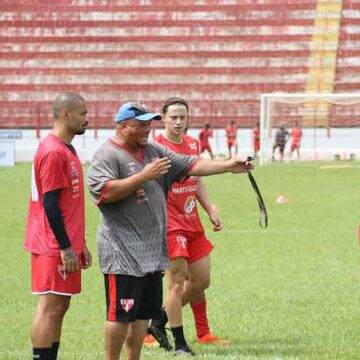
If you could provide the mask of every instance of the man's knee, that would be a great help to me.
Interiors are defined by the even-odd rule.
[[[48,307],[42,311],[43,316],[47,317],[51,319],[56,319],[63,318],[65,315],[69,307],[67,306],[55,305],[57,306]]]
[[[193,278],[189,280],[189,285],[196,291],[200,291],[205,290],[210,287],[211,281],[210,282],[210,277],[202,277],[200,278]]]
[[[186,275],[180,273],[175,276],[172,277],[171,281],[168,281],[169,289],[177,289],[182,290],[182,288],[186,280]]]
[[[70,304],[70,298],[65,297],[67,298],[62,299],[62,298],[55,301],[54,299],[45,299],[47,300],[41,302],[39,308],[40,312],[45,316],[54,317],[54,318],[63,317],[66,313],[69,308]]]
[[[169,290],[177,291],[182,292],[183,287],[185,282],[187,278],[187,269],[178,268],[176,269],[170,269],[171,274],[169,278],[168,279],[168,286]]]
[[[205,278],[202,284],[202,286],[204,290],[210,287],[211,281],[210,282],[210,277],[206,279]]]
[[[200,278],[200,282],[199,287],[203,290],[205,290],[209,288],[210,286],[211,280],[210,282],[210,277],[201,279]]]

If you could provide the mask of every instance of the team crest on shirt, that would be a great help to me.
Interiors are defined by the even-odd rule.
[[[68,273],[69,272],[65,271],[65,266],[63,265],[58,265],[58,271],[60,275],[63,279],[64,281],[66,280],[68,276]]]
[[[195,200],[195,196],[190,196],[186,199],[185,203],[184,208],[185,213],[188,214],[192,212],[195,207],[196,203]]]
[[[136,168],[135,164],[136,166],[135,162],[131,162],[126,165],[128,170],[129,175],[133,174],[137,172]]]
[[[189,146],[191,150],[197,150],[197,145],[194,141],[194,143],[190,143]]]
[[[184,236],[177,236],[176,239],[179,245],[185,249],[186,248],[187,240]]]
[[[120,303],[122,307],[125,311],[126,312],[127,312],[133,307],[134,303],[134,299],[120,299]]]

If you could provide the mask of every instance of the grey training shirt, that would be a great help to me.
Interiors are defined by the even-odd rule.
[[[148,273],[167,269],[169,265],[166,236],[166,199],[168,191],[173,182],[179,181],[186,175],[188,170],[198,157],[192,156],[186,156],[177,154],[155,142],[150,142],[144,150],[143,163],[137,160],[123,148],[109,139],[96,152],[88,171],[88,183],[89,191],[98,204],[101,212],[100,222],[98,230],[98,251],[100,266],[103,273],[131,275],[141,277]],[[106,191],[107,181],[126,178],[142,170],[146,164],[163,157],[168,157],[171,161],[171,167],[167,173],[158,179],[145,182],[140,190],[117,202],[111,203],[101,203],[101,195]]]

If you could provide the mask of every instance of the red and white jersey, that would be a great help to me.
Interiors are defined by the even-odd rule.
[[[295,127],[293,128],[292,128],[291,132],[292,142],[298,144],[300,141],[303,134],[301,128]]]
[[[85,219],[83,174],[80,162],[77,154],[73,152],[53,134],[49,134],[40,143],[33,162],[31,185],[31,192],[26,233],[25,238],[25,249],[33,253],[52,256],[60,254],[60,248],[48,222],[43,205],[43,197],[44,193],[55,190],[60,189],[59,204],[62,214],[65,226],[73,251],[78,254],[83,251],[85,238]]]
[[[192,176],[182,183],[174,183],[171,187],[168,195],[167,206],[167,233],[180,230],[188,232],[203,232],[204,230],[200,220],[197,208],[196,196],[197,184],[197,178]],[[199,155],[199,144],[197,140],[187,135],[183,134],[183,140],[181,144],[175,144],[170,141],[161,134],[155,138],[156,141],[165,146],[174,152],[186,155]]]
[[[226,136],[228,140],[235,140],[237,136],[237,127],[235,126],[228,125],[230,126],[227,126],[225,130],[226,130]]]
[[[210,129],[202,129],[199,134],[199,140],[202,145],[206,145],[209,144],[209,138],[212,137],[212,130]]]

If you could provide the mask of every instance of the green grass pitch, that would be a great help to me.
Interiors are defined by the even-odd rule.
[[[193,320],[188,306],[184,311],[185,331],[190,344],[202,359],[360,359],[359,248],[357,238],[357,227],[359,220],[359,167],[357,162],[275,164],[255,169],[254,175],[263,194],[269,212],[269,228],[263,229],[258,226],[259,211],[255,196],[246,176],[227,174],[205,178],[212,199],[219,207],[226,227],[219,233],[213,233],[206,217],[202,214],[208,235],[215,245],[212,255],[212,285],[207,292],[209,321],[213,332],[232,342],[227,348],[195,344]],[[30,324],[38,299],[30,293],[29,256],[22,248],[28,203],[31,165],[22,163],[13,168],[0,168],[0,220],[1,265],[0,298],[0,359],[27,359],[31,358]],[[87,194],[86,219],[87,242],[94,256],[94,266],[83,273],[83,294],[74,298],[64,323],[59,359],[104,359],[103,330],[105,312],[103,278],[99,270],[96,253],[96,232],[98,220],[98,211]],[[144,348],[142,359],[173,359],[172,355],[157,349]],[[281,194],[289,199],[288,204],[277,204],[276,199]]]

